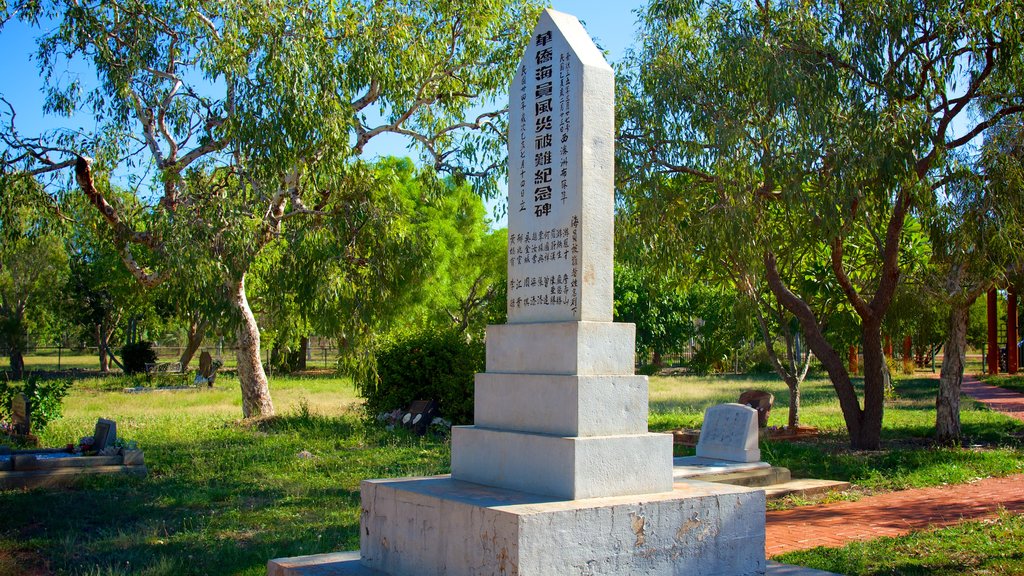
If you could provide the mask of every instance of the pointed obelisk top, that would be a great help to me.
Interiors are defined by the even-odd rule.
[[[612,70],[579,21],[570,15],[548,9],[539,18],[510,89],[508,305],[508,322],[612,321],[614,173],[614,76]]]

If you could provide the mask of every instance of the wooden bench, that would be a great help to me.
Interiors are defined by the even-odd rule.
[[[184,373],[180,362],[165,362],[161,363],[146,363],[145,368],[147,378],[147,382],[151,382],[154,376],[158,378],[173,376],[184,377]]]

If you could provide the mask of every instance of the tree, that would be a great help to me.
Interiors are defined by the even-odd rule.
[[[10,376],[19,381],[25,372],[24,354],[29,344],[30,330],[38,317],[46,311],[46,301],[52,294],[53,287],[61,285],[68,274],[68,260],[54,215],[41,210],[25,199],[29,194],[23,186],[31,186],[31,182],[0,178],[0,300],[0,343],[5,349],[10,359]]]
[[[633,323],[636,327],[636,352],[642,359],[653,353],[653,365],[661,369],[663,353],[680,351],[688,340],[696,335],[691,306],[693,301],[672,282],[665,281],[665,277],[650,270],[617,262],[614,275],[615,321]]]
[[[798,3],[669,0],[653,2],[644,14],[640,49],[627,59],[629,94],[620,146],[634,168],[626,177],[641,181],[664,177],[685,181],[685,201],[705,209],[708,219],[718,225],[712,238],[744,245],[744,265],[758,268],[775,298],[799,321],[806,340],[834,384],[853,448],[878,449],[888,375],[881,344],[881,326],[901,278],[900,250],[906,219],[916,210],[939,203],[948,157],[1005,118],[1024,113],[1024,97],[997,80],[1002,70],[1020,70],[1020,29],[1012,6],[992,0],[893,3],[816,1]],[[830,274],[859,320],[864,362],[863,404],[842,358],[826,336],[821,315],[790,273],[807,252],[825,246]],[[954,120],[966,122],[965,130],[953,131]]]
[[[1024,148],[1020,144],[1024,126],[1019,119],[1006,119],[990,132],[978,158],[968,159],[957,167],[959,174],[945,190],[946,201],[927,213],[935,264],[929,284],[937,288],[931,292],[947,309],[947,326],[939,388],[936,398],[936,440],[946,444],[956,444],[961,440],[960,411],[960,393],[965,367],[972,305],[990,288],[1019,276],[1024,269],[1024,196],[1022,190],[1024,167]],[[984,326],[984,322],[975,322],[975,326]],[[983,335],[976,340],[985,341]]]
[[[372,207],[376,187],[385,186],[362,160],[367,145],[383,133],[408,137],[434,170],[477,179],[484,194],[495,191],[493,172],[502,160],[506,117],[502,109],[468,118],[469,110],[505,90],[538,9],[535,4],[500,0],[441,2],[355,0],[318,9],[278,2],[192,0],[172,3],[147,1],[41,2],[18,15],[33,22],[58,21],[40,40],[40,66],[49,83],[48,110],[67,112],[85,105],[101,127],[83,139],[24,138],[12,127],[6,135],[8,169],[40,176],[74,164],[78,186],[104,217],[126,266],[143,286],[151,287],[186,272],[206,280],[198,289],[221,296],[237,334],[238,368],[245,417],[274,414],[268,384],[260,359],[260,331],[245,288],[253,264],[290,229],[321,218],[344,222],[348,216]],[[132,166],[151,167],[155,189],[140,192],[158,198],[144,213],[130,213],[112,199],[94,174]],[[99,86],[83,94],[82,86],[53,74],[64,58],[83,58],[95,67]],[[340,254],[359,275],[387,268],[386,263],[350,250]],[[344,227],[343,247],[363,241],[360,227]],[[84,150],[98,150],[95,162],[84,157]]]

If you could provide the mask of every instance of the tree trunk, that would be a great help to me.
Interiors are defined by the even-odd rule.
[[[237,369],[243,400],[242,406],[244,418],[274,416],[274,408],[271,399],[267,377],[260,358],[260,334],[257,322],[249,306],[245,292],[244,273],[239,281],[230,286],[232,302],[240,316],[237,332]]]
[[[970,305],[953,304],[950,311],[948,336],[945,344],[944,359],[941,367],[939,388],[936,399],[936,441],[945,444],[958,444],[961,438],[960,413],[960,396],[966,358],[966,338]]]
[[[307,368],[307,360],[309,353],[309,339],[307,335],[300,338],[300,346],[298,360],[295,370],[300,371],[305,371]]]
[[[855,448],[869,448],[863,444],[865,439],[870,439],[871,435],[863,433],[864,412],[860,406],[855,389],[841,357],[824,337],[815,315],[807,303],[794,293],[783,283],[776,266],[774,255],[769,252],[765,256],[768,284],[773,293],[782,305],[788,309],[799,321],[808,345],[827,372],[836,392],[851,441],[851,446]],[[876,331],[875,341],[877,345],[877,352],[881,353],[880,337]],[[875,436],[881,436],[879,431]]]
[[[188,370],[189,364],[203,342],[208,325],[207,321],[199,318],[198,314],[194,314],[190,322],[187,335],[187,343],[179,360],[183,372]]]
[[[788,428],[795,429],[799,424],[800,394],[800,379],[796,376],[791,376],[785,380],[789,389],[790,397],[788,417]]]
[[[858,434],[851,433],[851,444],[853,448],[860,449],[875,450],[879,449],[884,406],[885,391],[890,383],[890,376],[883,349],[879,324],[862,320],[862,343],[864,354],[864,405]]]
[[[9,351],[10,373],[11,380],[20,380],[23,378],[25,367],[23,354],[18,348],[13,348]]]
[[[100,372],[105,374],[109,372],[109,363],[107,353],[106,340],[104,336],[105,332],[100,322],[95,325],[95,337],[98,353]]]

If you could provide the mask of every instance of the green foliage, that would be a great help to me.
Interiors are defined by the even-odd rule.
[[[406,407],[415,400],[434,400],[438,403],[440,413],[455,424],[467,424],[473,422],[473,404],[474,374],[484,371],[485,351],[484,344],[479,341],[468,341],[464,333],[450,330],[427,330],[402,338],[376,353],[376,378],[363,380],[357,383],[361,395],[365,398],[369,414],[374,415]]]
[[[121,355],[125,373],[131,375],[145,372],[147,364],[155,363],[158,359],[157,354],[153,348],[153,343],[148,341],[139,341],[124,345],[121,350]]]
[[[19,393],[24,394],[29,404],[30,410],[31,429],[33,434],[38,434],[44,431],[48,424],[62,417],[63,413],[63,401],[72,386],[73,381],[69,378],[43,379],[34,374],[30,374],[23,383],[15,383],[0,379],[0,418],[10,422],[13,416],[11,412],[12,401],[15,395]]]

